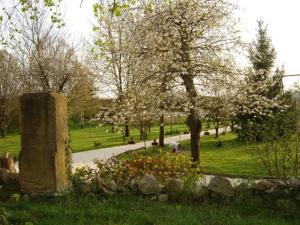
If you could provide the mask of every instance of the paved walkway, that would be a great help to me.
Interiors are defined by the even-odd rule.
[[[78,167],[86,165],[93,166],[94,164],[93,162],[95,159],[106,160],[112,157],[112,156],[116,156],[123,153],[140,149],[144,147],[144,142],[140,142],[132,145],[125,145],[107,148],[97,149],[99,150],[93,150],[75,153],[73,155],[73,167]],[[190,134],[182,134],[184,135],[179,135],[166,138],[165,139],[165,144],[167,145],[172,142],[178,142],[191,139],[190,138]],[[152,140],[146,142],[146,146],[149,147],[151,146]],[[215,134],[215,130],[214,129],[210,130],[209,129],[210,134]],[[221,134],[224,130],[224,128],[220,128],[219,131]],[[203,136],[205,131],[201,131],[201,136]],[[226,129],[229,130],[229,128]]]
[[[97,159],[102,160],[106,160],[112,157],[112,156],[116,156],[123,153],[140,149],[144,147],[144,142],[140,142],[132,145],[124,145],[107,148],[105,148],[94,150],[85,151],[83,152],[73,153],[72,158],[73,156],[73,168],[85,166],[95,167],[94,160]],[[167,145],[172,142],[178,142],[191,139],[190,138],[190,134],[181,134],[183,135],[179,135],[165,138],[165,144]],[[146,147],[151,147],[152,140],[146,142]],[[208,130],[211,134],[215,134],[215,129],[210,129],[212,130]],[[224,128],[220,128],[218,133],[222,133],[224,130]],[[18,161],[15,165],[17,172],[18,170]],[[200,135],[202,136],[204,135],[204,131],[202,131]],[[227,130],[231,129],[228,126]]]

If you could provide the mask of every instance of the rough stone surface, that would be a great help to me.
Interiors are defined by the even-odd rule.
[[[253,184],[252,187],[254,189],[258,191],[267,191],[267,190],[272,188],[275,185],[271,182],[266,180],[263,180],[259,181]]]
[[[293,177],[289,178],[289,183],[292,188],[292,189],[296,190],[300,190],[300,179],[294,178],[296,177]]]
[[[197,197],[202,197],[208,193],[208,189],[206,185],[202,180],[198,180],[195,184],[194,187],[194,191]]]
[[[208,190],[215,193],[220,194],[226,197],[232,197],[234,194],[234,190],[229,180],[223,177],[214,177],[210,182],[208,186]]]
[[[141,193],[147,195],[156,194],[160,193],[161,190],[159,182],[151,175],[145,174],[142,178],[137,181],[138,189]]]
[[[158,199],[159,202],[167,202],[169,198],[170,197],[166,194],[162,194],[160,195],[159,195],[157,199]]]
[[[170,179],[167,183],[165,189],[166,187],[166,191],[169,192],[177,192],[181,190],[183,186],[183,181],[180,179]]]
[[[48,194],[64,191],[69,188],[70,184],[67,173],[65,147],[68,139],[67,118],[67,108],[66,99],[63,95],[50,92],[48,93],[41,93],[25,94],[20,98],[21,108],[21,151],[19,157],[20,182],[22,193]]]
[[[130,180],[129,185],[129,189],[133,192],[137,192],[138,190],[137,183],[135,179],[131,179],[133,180]]]

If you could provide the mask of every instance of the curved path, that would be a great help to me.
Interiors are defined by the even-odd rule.
[[[132,145],[124,145],[107,148],[98,149],[75,153],[72,154],[73,160],[73,169],[84,166],[89,166],[93,168],[95,167],[94,160],[98,159],[99,160],[107,160],[112,157],[123,153],[140,149],[144,147],[144,142],[140,142]],[[165,138],[165,144],[167,145],[172,142],[178,142],[191,139],[190,138],[190,134],[181,134],[183,135],[179,135]],[[146,147],[150,147],[152,142],[152,140],[146,142]],[[215,129],[210,129],[212,130],[207,130],[209,131],[211,135],[215,134]],[[220,128],[218,133],[222,133],[224,130],[224,128]],[[18,162],[16,162],[15,165],[16,170],[18,171]],[[205,131],[202,131],[200,135],[203,136]],[[226,130],[230,130],[229,126]]]
[[[144,147],[144,142],[140,142],[132,145],[125,145],[99,149],[75,153],[73,153],[73,168],[84,166],[88,165],[89,166],[93,167],[95,158],[96,159],[102,160],[106,160],[112,157],[112,156],[116,156],[123,153],[140,149]],[[190,138],[190,134],[181,134],[183,135],[179,135],[165,138],[165,142],[167,146],[170,142],[178,142],[191,139]],[[151,146],[152,140],[146,142],[146,146],[149,147]],[[211,129],[213,130],[208,130],[211,134],[215,134],[215,129]],[[220,128],[218,133],[222,133],[224,130],[224,128]],[[200,135],[202,136],[204,135],[204,131],[202,131]],[[226,129],[229,130],[229,127]]]

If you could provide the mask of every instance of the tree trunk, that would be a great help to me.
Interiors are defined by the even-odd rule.
[[[219,138],[219,122],[217,122],[215,128],[216,133],[215,134],[215,138]]]
[[[125,137],[129,137],[130,135],[130,129],[128,124],[126,124],[125,127]]]
[[[143,140],[143,123],[141,123],[140,126],[140,140]]]
[[[191,145],[191,155],[193,162],[199,162],[200,158],[199,152],[200,142],[201,123],[201,122],[197,117],[194,112],[191,112],[189,116],[188,114],[188,125],[190,129]],[[193,111],[195,110],[190,110]]]
[[[85,113],[84,109],[81,109],[80,120],[80,128],[83,129],[85,125],[85,117],[84,119],[85,115],[84,116]]]
[[[2,109],[0,111],[0,133],[2,138],[5,138],[6,136],[6,120],[5,115],[6,111],[5,113],[5,108],[0,105]]]
[[[202,126],[201,122],[194,107],[196,106],[197,93],[192,76],[182,76],[186,90],[189,96],[192,107],[190,108],[188,118],[188,123],[187,123],[190,129],[191,143],[191,153],[192,161],[195,162],[199,162],[200,160],[199,148],[200,146],[200,134]]]
[[[160,119],[160,125],[159,140],[159,145],[160,147],[164,147],[165,146],[164,143],[164,126],[165,118],[164,120],[164,115],[162,112]]]
[[[194,79],[195,76],[192,65],[192,61],[190,53],[191,50],[189,46],[189,42],[186,40],[189,35],[187,30],[183,29],[181,36],[181,51],[182,49],[181,58],[182,62],[186,65],[185,70],[186,68],[186,73],[182,73],[181,76],[191,105],[189,111],[188,120],[188,124],[190,129],[191,135],[191,156],[193,162],[199,162],[200,160],[199,152],[200,142],[201,122],[198,115],[197,110],[196,112],[198,94],[195,86]]]
[[[171,119],[170,123],[171,127],[170,126],[171,132],[172,135],[173,127],[173,117],[171,113]]]

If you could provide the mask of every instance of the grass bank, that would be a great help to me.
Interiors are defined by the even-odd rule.
[[[236,202],[220,205],[209,202],[193,205],[162,203],[156,202],[138,197],[122,195],[117,196],[103,197],[98,196],[74,197],[76,196],[63,197],[56,199],[49,199],[30,201],[22,201],[15,203],[0,203],[0,207],[5,207],[11,216],[9,221],[13,224],[24,225],[26,221],[36,225],[116,225],[180,225],[186,224],[191,225],[288,225],[295,225],[299,224],[299,215],[282,211],[278,212],[261,205],[255,200],[250,200],[246,202]]]

